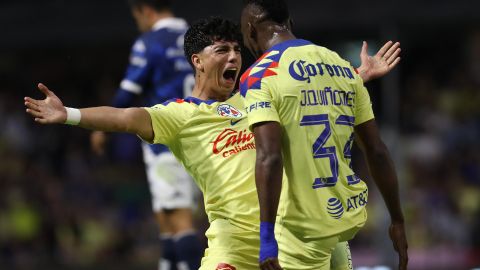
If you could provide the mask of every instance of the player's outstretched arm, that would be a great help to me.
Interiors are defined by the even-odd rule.
[[[373,56],[368,55],[368,45],[366,41],[364,41],[362,47],[360,55],[361,62],[361,66],[357,68],[357,70],[365,83],[377,78],[379,78],[387,74],[399,63],[401,59],[399,55],[401,51],[400,44],[399,42],[395,42],[389,41]]]
[[[399,270],[407,270],[408,256],[407,250],[408,246],[405,233],[403,214],[401,208],[399,196],[397,176],[388,150],[380,137],[378,129],[375,120],[371,120],[355,127],[355,133],[359,141],[359,145],[364,153],[371,174],[376,184],[380,191],[385,202],[391,218],[391,224],[389,230],[390,237],[393,243],[394,248],[399,255]]]
[[[256,148],[256,159],[255,176],[260,208],[260,252],[259,261],[261,270],[281,270],[278,260],[278,245],[274,233],[275,222],[282,184],[283,168],[283,163],[281,151],[281,138],[282,130],[280,124],[276,122],[263,122],[253,126]]]
[[[126,132],[136,134],[148,141],[152,141],[154,136],[151,120],[150,116],[146,110],[141,108],[133,108],[121,109],[110,107],[94,107],[92,108],[86,108],[78,110],[69,108],[68,109],[75,114],[75,124],[83,128],[94,130],[108,131],[113,132]],[[68,118],[67,109],[56,95],[44,85],[40,83],[37,88],[45,95],[45,99],[41,100],[37,100],[26,96],[24,100],[27,113],[33,116],[35,121],[42,124],[62,124],[72,120]]]

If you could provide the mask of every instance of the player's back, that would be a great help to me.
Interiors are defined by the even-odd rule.
[[[268,106],[275,109],[283,129],[282,145],[285,170],[288,178],[282,190],[283,196],[279,212],[285,225],[305,236],[314,237],[325,237],[363,225],[366,219],[365,205],[367,201],[367,186],[354,173],[350,166],[351,158],[350,151],[353,139],[353,126],[373,118],[368,94],[361,80],[348,62],[342,59],[334,52],[304,40],[292,40],[278,44],[265,53],[247,73],[254,74],[263,69],[256,91],[255,83],[251,83],[246,94],[265,104],[271,102]],[[251,102],[247,95],[247,101],[250,106],[245,109],[253,119],[248,122],[259,122],[268,112],[263,112]],[[270,95],[270,102],[264,95]]]

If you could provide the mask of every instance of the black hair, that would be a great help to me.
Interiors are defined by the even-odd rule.
[[[287,5],[285,0],[244,0],[244,7],[251,5],[255,5],[261,8],[266,14],[265,20],[271,20],[277,23],[282,24],[287,22],[289,18],[289,13]]]
[[[197,21],[188,29],[184,37],[184,50],[185,56],[192,67],[194,67],[191,60],[191,55],[201,52],[204,48],[213,44],[217,41],[231,41],[236,42],[241,45],[242,43],[242,36],[238,24],[226,19],[219,17],[210,17],[210,18]]]
[[[171,7],[171,1],[169,0],[127,0],[131,8],[138,8],[142,6],[142,5],[146,5],[151,7],[155,10],[158,11],[162,11],[166,9],[170,9]]]

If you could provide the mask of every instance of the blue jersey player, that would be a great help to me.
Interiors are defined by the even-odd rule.
[[[183,19],[174,17],[168,0],[130,0],[129,4],[138,27],[142,34],[135,42],[132,48],[128,67],[113,102],[114,107],[130,107],[135,99],[140,95],[144,100],[142,105],[149,107],[158,104],[162,103],[166,100],[189,95],[194,83],[194,79],[191,68],[184,55],[183,48],[184,35],[189,26]],[[179,269],[198,269],[203,250],[193,229],[191,208],[193,201],[194,187],[190,177],[168,149],[162,145],[148,145],[142,144],[146,172],[152,197],[152,204],[159,227],[163,253],[159,266],[160,270]],[[92,146],[95,152],[102,153],[105,140],[105,134],[101,132],[93,132],[91,138]]]

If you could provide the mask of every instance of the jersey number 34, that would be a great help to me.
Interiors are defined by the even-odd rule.
[[[325,146],[326,143],[331,135],[331,125],[328,118],[328,114],[319,114],[315,115],[304,115],[300,123],[300,126],[309,126],[322,125],[326,127],[321,133],[312,146],[313,156],[315,159],[328,158],[332,175],[329,177],[319,177],[315,178],[312,187],[314,189],[326,187],[332,187],[336,185],[339,174],[339,165],[335,146]],[[349,138],[346,142],[343,151],[344,158],[350,160],[349,166],[351,167],[351,152],[354,136],[352,132]],[[335,122],[336,125],[354,126],[354,116],[340,115]],[[354,175],[348,175],[347,180],[348,184],[351,185],[358,183],[360,179]]]

